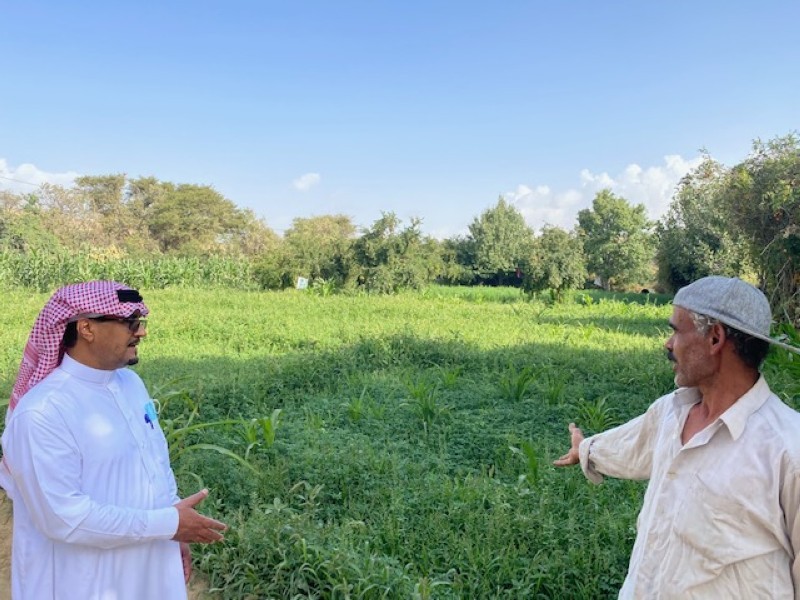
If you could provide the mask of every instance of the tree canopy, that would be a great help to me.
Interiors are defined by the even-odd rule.
[[[727,182],[728,170],[707,156],[701,164],[682,179],[667,214],[658,225],[656,232],[658,243],[656,254],[659,281],[666,290],[674,291],[700,278],[711,274],[733,276],[741,275],[746,267],[746,253],[742,244],[737,241],[735,231],[730,225],[727,217],[722,194]]]
[[[466,259],[471,265],[478,280],[487,283],[499,284],[514,281],[517,271],[530,252],[533,239],[533,232],[527,225],[522,214],[501,196],[494,207],[489,208],[473,220],[469,227],[469,234],[466,240]]]
[[[650,276],[650,266],[652,259],[651,223],[647,220],[644,205],[631,206],[624,198],[616,196],[606,188],[596,195],[591,209],[581,210],[578,214],[578,221],[588,269],[599,278],[603,288],[607,290],[628,284],[648,280]]]
[[[555,300],[562,300],[565,292],[571,289],[578,289],[584,285],[587,274],[582,242],[575,234],[571,234],[558,227],[545,227],[532,245],[532,253],[523,266],[523,289],[529,293],[550,290]]]

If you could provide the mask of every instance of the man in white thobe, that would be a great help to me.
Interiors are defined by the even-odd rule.
[[[191,565],[188,543],[220,541],[225,525],[198,513],[194,508],[208,494],[206,489],[181,501],[170,465],[167,445],[152,402],[140,378],[125,366],[138,362],[138,344],[146,334],[146,308],[139,293],[115,282],[102,281],[66,286],[55,293],[37,319],[27,345],[12,397],[2,438],[3,456],[0,483],[13,501],[12,596],[15,600],[73,599],[78,600],[185,600]]]
[[[739,279],[705,277],[678,291],[670,324],[673,331],[665,346],[674,367],[677,390],[655,401],[646,413],[621,426],[585,439],[575,424],[570,424],[572,449],[554,463],[558,466],[580,464],[589,480],[600,484],[604,475],[626,479],[649,480],[628,570],[619,598],[630,599],[729,599],[800,600],[800,415],[772,393],[758,369],[772,343],[799,353],[800,349],[769,338],[771,313],[768,301],[760,291]]]

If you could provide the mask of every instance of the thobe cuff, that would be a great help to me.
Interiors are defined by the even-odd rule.
[[[175,507],[167,507],[167,508],[151,510],[147,511],[147,523],[145,537],[147,539],[172,539],[177,532],[179,519],[178,512]]]
[[[579,450],[580,464],[585,476],[594,484],[600,484],[603,480],[603,476],[595,468],[590,456],[591,447],[594,441],[594,437],[590,437],[582,441],[579,446]]]

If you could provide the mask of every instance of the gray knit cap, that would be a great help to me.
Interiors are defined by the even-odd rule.
[[[754,286],[739,279],[719,276],[709,276],[698,280],[680,289],[674,297],[673,305],[716,319],[722,323],[754,337],[782,347],[800,354],[800,348],[783,343],[769,336],[772,319],[770,305],[765,295]]]

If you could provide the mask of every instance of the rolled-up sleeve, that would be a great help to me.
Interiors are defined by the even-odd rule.
[[[623,479],[644,480],[650,478],[660,410],[659,402],[652,405],[645,413],[622,425],[585,439],[579,446],[579,454],[581,467],[586,477],[595,484],[601,483],[604,475]]]

